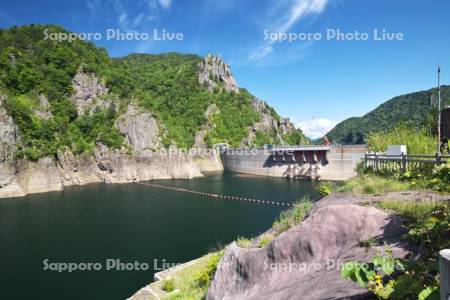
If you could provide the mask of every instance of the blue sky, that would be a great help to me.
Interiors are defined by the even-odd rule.
[[[102,0],[60,1],[56,0],[24,1],[18,0],[1,3],[0,12],[0,27],[36,23],[46,23],[59,24],[74,32],[99,32],[105,37],[107,28],[152,33],[154,29],[183,34],[183,41],[95,41],[99,46],[106,47],[111,56],[122,56],[131,53],[159,53],[173,51],[203,55],[209,53],[220,54],[231,67],[239,85],[247,89],[276,108],[281,115],[291,118],[311,136],[323,133],[336,122],[352,116],[360,116],[392,97],[405,93],[430,88],[436,85],[436,65],[441,64],[443,82],[448,83],[450,79],[450,41],[449,37],[450,21],[450,0],[263,0],[200,0],[196,1],[178,0]],[[273,41],[265,39],[265,30],[270,33],[322,33],[322,39],[314,41]],[[367,41],[346,41],[327,40],[326,33],[330,29],[338,29],[349,34],[355,31],[370,34]],[[404,34],[404,40],[386,41],[374,41],[373,29]]]

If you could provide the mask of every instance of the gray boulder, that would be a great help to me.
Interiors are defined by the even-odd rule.
[[[395,257],[404,257],[409,253],[404,247],[393,242],[393,237],[397,236],[402,230],[401,221],[373,207],[365,207],[354,205],[329,205],[316,210],[301,223],[290,230],[281,234],[264,248],[240,248],[234,243],[227,247],[207,294],[207,299],[256,299],[260,300],[267,299],[306,299],[310,300],[319,299],[364,299],[367,295],[367,291],[351,281],[340,279],[340,268],[346,262],[351,260],[362,261],[369,261],[377,251],[384,251],[383,247],[363,248],[359,246],[359,241],[379,238],[389,241]]]

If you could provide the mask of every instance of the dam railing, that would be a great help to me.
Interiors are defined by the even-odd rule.
[[[405,173],[408,171],[418,171],[426,169],[430,169],[437,165],[446,163],[450,161],[450,155],[441,155],[438,153],[435,155],[409,155],[405,154],[395,155],[391,155],[375,153],[366,153],[364,157],[364,164],[365,168],[371,167],[374,171],[381,172],[385,171],[392,172],[396,172]]]

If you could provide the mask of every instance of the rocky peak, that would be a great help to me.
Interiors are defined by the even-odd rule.
[[[114,108],[114,104],[112,99],[108,97],[108,90],[103,82],[93,73],[85,73],[81,67],[73,78],[72,83],[74,92],[71,97],[71,101],[76,107],[78,115],[83,115],[85,112],[94,113],[107,108]]]
[[[228,65],[218,56],[209,54],[201,60],[198,66],[199,70],[199,82],[201,85],[205,85],[210,92],[213,92],[215,88],[223,89],[228,92],[234,92],[239,93],[239,89],[235,80]]]

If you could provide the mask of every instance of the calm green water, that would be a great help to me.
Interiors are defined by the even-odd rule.
[[[156,189],[136,184],[110,185],[95,184],[86,186],[68,188],[61,192],[47,193],[12,199],[0,199],[0,299],[123,299],[130,296],[153,279],[154,258],[161,264],[163,259],[171,263],[185,262],[198,257],[219,244],[226,244],[240,236],[254,236],[268,229],[282,209],[278,207],[206,198],[184,193]],[[276,178],[256,177],[227,173],[220,173],[193,180],[159,180],[155,182],[175,186],[180,186],[200,191],[246,196],[263,200],[293,201],[306,194],[318,196],[313,190],[316,183],[308,181],[289,181]],[[89,262],[102,264],[102,271],[77,271],[70,273],[43,270],[45,258],[52,262]],[[110,258],[132,263],[137,261],[151,265],[148,271],[105,271],[106,265],[105,260]]]

